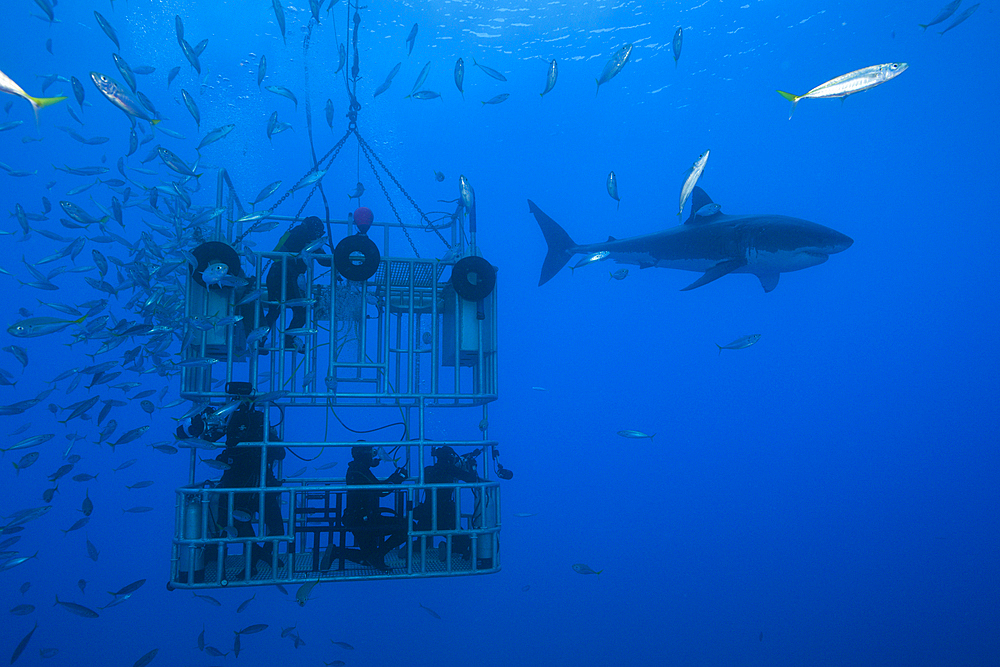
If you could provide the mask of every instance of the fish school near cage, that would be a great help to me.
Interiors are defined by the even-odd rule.
[[[169,589],[193,589],[355,580],[461,576],[495,573],[500,569],[500,482],[513,474],[499,463],[498,444],[488,437],[488,405],[497,399],[497,338],[495,268],[480,256],[476,246],[475,206],[469,186],[454,215],[444,215],[432,228],[450,250],[444,260],[419,258],[409,232],[430,230],[428,217],[420,212],[421,223],[377,222],[368,208],[360,207],[347,220],[251,215],[238,217],[242,208],[223,169],[219,175],[214,239],[197,246],[185,290],[185,316],[191,324],[180,354],[181,397],[194,402],[178,426],[176,446],[190,450],[188,482],[177,489]],[[264,221],[292,226],[273,252],[256,252],[241,240]],[[385,248],[413,249],[412,256],[384,256],[372,236]],[[381,463],[396,464],[388,478],[374,470]]]

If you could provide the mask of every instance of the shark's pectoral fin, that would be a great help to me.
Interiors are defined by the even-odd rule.
[[[746,265],[746,260],[742,258],[721,262],[707,271],[697,280],[680,291],[688,291],[712,282]]]
[[[779,281],[780,273],[777,272],[769,274],[758,274],[758,277],[765,292],[769,292],[775,289]]]

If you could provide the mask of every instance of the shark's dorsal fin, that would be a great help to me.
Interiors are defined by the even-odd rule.
[[[695,186],[692,192],[691,199],[691,209],[689,217],[684,224],[696,224],[710,221],[716,215],[722,211],[717,211],[709,215],[697,216],[697,212],[707,205],[714,203],[710,196],[699,186]]]
[[[612,236],[609,235],[607,243],[608,242],[613,242],[617,240],[617,239]]]

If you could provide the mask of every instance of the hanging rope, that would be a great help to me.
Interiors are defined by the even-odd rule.
[[[435,233],[449,251],[453,248],[438,228],[428,217],[359,132],[357,121],[361,106],[356,97],[357,83],[360,79],[360,60],[358,42],[358,35],[361,19],[357,2],[348,2],[346,5],[348,16],[354,24],[349,42],[353,49],[352,64],[349,74],[345,62],[344,73],[344,82],[350,101],[347,115],[348,127],[344,135],[323,157],[317,160],[313,140],[311,107],[309,102],[308,75],[308,50],[314,22],[310,20],[304,42],[306,108],[307,126],[313,165],[297,182],[276,201],[266,213],[270,215],[276,209],[312,175],[324,169],[329,170],[350,136],[354,135],[357,140],[356,173],[357,181],[361,181],[360,171],[361,155],[364,154],[369,166],[399,225],[407,239],[415,256],[420,259],[420,254],[375,165],[380,167],[419,215],[424,228]],[[330,220],[329,205],[320,179],[310,190],[295,217],[300,220],[313,194],[319,189],[326,209],[328,232],[330,236]],[[235,240],[236,245],[267,220],[267,215],[254,223]],[[460,232],[464,237],[464,228]]]
[[[304,77],[305,107],[307,123],[307,130],[313,166],[318,169],[318,163],[314,145],[311,106],[309,90],[309,73],[308,60],[309,46],[315,21],[310,19],[304,41],[303,46],[304,68]],[[322,186],[322,180],[317,184],[323,201],[326,214],[326,221],[329,226],[330,218],[329,204]],[[328,234],[332,230],[328,230]],[[332,237],[330,241],[332,245]]]

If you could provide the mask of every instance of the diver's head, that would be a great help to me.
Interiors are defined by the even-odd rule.
[[[324,227],[321,219],[315,216],[309,216],[303,220],[302,224],[303,232],[310,240],[314,240],[323,236],[324,232]]]
[[[302,223],[292,228],[283,238],[278,247],[281,251],[288,252],[300,252],[311,243],[325,235],[323,223],[317,216],[310,216],[304,219]]]
[[[447,466],[457,466],[459,461],[459,457],[453,448],[449,446],[443,446],[436,448],[432,448],[431,454],[436,460],[436,465]]]
[[[373,467],[379,465],[378,452],[377,448],[366,445],[357,445],[352,447],[351,451],[353,459],[357,462],[368,467]]]

